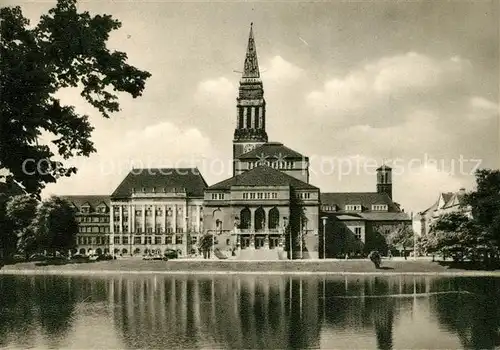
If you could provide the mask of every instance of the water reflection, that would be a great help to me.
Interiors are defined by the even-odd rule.
[[[500,312],[500,279],[488,278],[374,277],[359,278],[347,277],[257,277],[253,276],[199,277],[167,277],[163,276],[99,278],[65,277],[22,277],[0,276],[0,346],[23,348],[33,347],[70,348],[263,348],[267,349],[286,348],[376,348],[381,349],[404,348],[493,348],[499,344]]]

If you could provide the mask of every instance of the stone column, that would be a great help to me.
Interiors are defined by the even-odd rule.
[[[114,252],[114,233],[115,229],[114,224],[114,207],[112,203],[111,202],[110,209],[110,239],[109,244],[108,246],[112,255]]]
[[[135,206],[133,205],[129,205],[129,233],[133,234],[132,233],[135,231]]]
[[[146,225],[146,213],[145,215],[146,210],[146,206],[144,203],[142,206],[142,232],[145,233]]]
[[[260,129],[264,129],[263,122],[263,111],[264,107],[260,107],[258,111],[259,113],[258,112],[259,123],[259,127]]]
[[[167,207],[164,205],[161,206],[162,210],[162,213],[163,217],[162,224],[161,228],[163,233],[166,233],[167,229]]]
[[[153,233],[156,234],[156,205],[153,205],[152,215],[153,225],[152,223]]]
[[[174,204],[172,207],[172,220],[173,230],[174,234],[176,234],[177,226],[177,205]]]
[[[247,107],[242,107],[243,109],[243,124],[242,128],[245,129],[247,128],[247,118],[249,118],[249,116],[247,114]]]
[[[188,221],[187,216],[188,218],[187,207],[187,203],[184,203],[183,210],[183,219],[182,217],[183,223],[184,239],[183,241],[186,252],[185,254],[186,256],[189,255],[190,247],[188,228]]]
[[[123,233],[123,205],[120,205],[119,214],[120,215],[119,218],[119,224],[120,228],[119,231],[121,233]]]
[[[201,232],[201,207],[202,206],[198,205],[196,207],[196,214],[197,212],[196,219],[196,232],[199,233]]]

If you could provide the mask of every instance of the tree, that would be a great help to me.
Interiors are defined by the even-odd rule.
[[[200,250],[202,251],[204,258],[210,258],[210,253],[214,242],[214,238],[213,234],[209,234],[207,233],[200,238],[199,243],[198,245]]]
[[[441,252],[445,255],[451,254],[455,260],[462,260],[463,256],[468,252],[473,252],[476,250],[478,242],[475,232],[474,224],[467,215],[461,212],[453,212],[451,213],[443,214],[432,224],[429,236],[432,236],[434,246],[433,249]]]
[[[472,220],[476,228],[476,234],[483,245],[496,247],[497,252],[500,247],[500,170],[481,169],[476,172],[476,190],[470,193],[465,196],[465,205],[470,206],[472,215]]]
[[[403,247],[403,254],[405,258],[407,258],[406,253],[406,248],[414,245],[414,233],[412,227],[404,223],[402,223],[397,225],[393,228],[389,234],[388,239],[391,245],[395,247]]]
[[[39,195],[46,184],[56,182],[59,176],[70,176],[76,172],[77,168],[65,166],[58,158],[66,160],[75,156],[87,156],[96,151],[91,140],[92,127],[87,116],[78,114],[72,106],[63,105],[55,95],[62,88],[80,88],[82,97],[99,111],[103,117],[108,118],[112,112],[120,111],[116,92],[127,92],[135,98],[141,95],[145,87],[145,82],[151,75],[126,63],[127,55],[122,52],[109,50],[106,46],[110,33],[121,27],[121,23],[108,15],[91,16],[88,12],[78,13],[75,0],[58,0],[57,5],[41,18],[39,23],[32,28],[19,7],[4,7],[0,9],[0,120],[0,169],[7,169],[10,173],[9,177],[21,183],[29,193]],[[39,139],[43,132],[54,137],[51,146],[55,147],[57,155]]]
[[[17,239],[17,251],[26,255],[26,257],[36,249],[35,242],[35,237],[33,227],[33,221],[36,215],[38,201],[32,197],[25,195],[19,195],[10,198],[6,205],[6,217],[11,222],[13,231]]]
[[[75,247],[75,240],[78,229],[78,224],[76,220],[76,212],[73,206],[67,201],[59,197],[53,196],[42,202],[37,212],[37,214],[33,223],[37,244],[41,249],[45,249],[55,254],[56,251],[64,252]]]

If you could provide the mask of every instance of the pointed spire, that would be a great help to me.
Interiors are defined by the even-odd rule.
[[[243,74],[243,78],[259,78],[260,76],[259,67],[257,58],[257,54],[255,44],[253,33],[253,23],[252,21],[249,36],[247,50],[244,66]]]

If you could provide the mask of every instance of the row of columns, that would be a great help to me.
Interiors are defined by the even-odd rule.
[[[243,112],[242,118],[239,118],[238,129],[265,129],[264,120],[264,106],[238,106]],[[250,127],[248,127],[248,121],[250,121]],[[248,113],[250,110],[250,114]]]
[[[153,206],[152,215],[153,230],[156,230],[156,211],[159,205],[153,204],[148,204],[134,205],[128,204],[128,233],[134,233],[136,226],[136,218],[135,211],[140,208],[142,212],[141,223],[142,230],[145,232],[146,228],[146,207]],[[167,207],[172,207],[172,227],[175,234],[177,230],[177,219],[179,208],[181,208],[182,214],[182,224],[183,232],[188,232],[188,225],[187,218],[188,220],[187,203],[181,206],[175,205],[161,205],[160,207],[164,220],[162,220],[160,224],[162,231],[166,231],[167,227]],[[195,232],[201,232],[201,206],[196,204],[196,219]],[[110,211],[110,225],[111,233],[115,233],[115,224],[114,217],[115,215],[114,204]],[[119,226],[121,232],[124,222],[124,205],[119,205]]]

